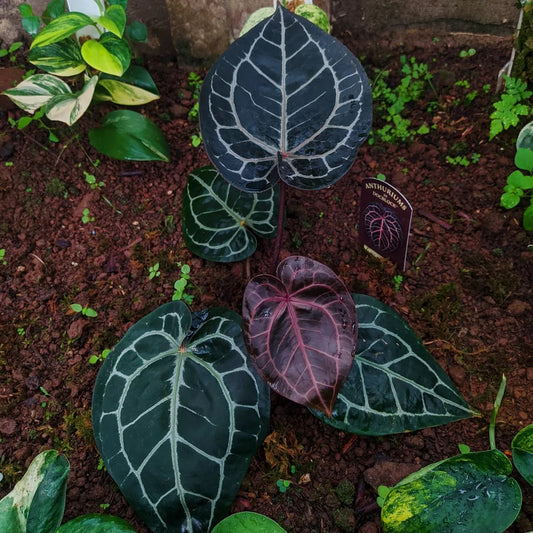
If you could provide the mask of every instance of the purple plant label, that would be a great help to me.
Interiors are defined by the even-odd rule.
[[[368,178],[363,181],[360,206],[359,223],[359,239],[362,244],[381,257],[388,258],[400,268],[405,270],[407,252],[413,208],[403,194],[387,182],[374,178]]]

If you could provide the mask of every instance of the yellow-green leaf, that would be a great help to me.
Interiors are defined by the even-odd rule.
[[[33,48],[29,54],[28,59],[31,63],[44,71],[54,75],[67,77],[74,76],[82,72],[86,69],[86,65],[82,58],[79,44],[75,41],[70,39],[66,39],[62,41],[39,47]]]
[[[95,69],[105,73],[120,77],[126,71],[129,66],[131,58],[131,52],[129,46],[125,40],[117,38],[113,33],[104,33],[101,37],[99,41],[91,40],[87,41],[82,45],[81,52],[83,58],[89,65]]]
[[[41,32],[37,34],[31,45],[32,49],[38,46],[43,46],[60,41],[66,38],[80,30],[86,26],[94,24],[93,20],[88,16],[82,13],[72,12],[60,16],[49,23]]]
[[[141,105],[159,98],[159,93],[156,86],[148,72],[142,67],[133,64],[120,78],[103,74],[101,76],[95,92],[95,99],[99,101],[110,101],[122,105]]]
[[[105,12],[105,14],[98,19],[98,23],[105,28],[110,32],[121,38],[123,35],[126,23],[126,14],[123,7],[119,5],[111,5]]]

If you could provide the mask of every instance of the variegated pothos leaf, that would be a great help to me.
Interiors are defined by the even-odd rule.
[[[215,168],[208,166],[196,170],[189,175],[183,196],[183,234],[186,245],[193,253],[207,260],[226,262],[240,261],[253,254],[257,245],[255,234],[266,238],[273,237],[276,233],[279,204],[279,189],[275,187],[260,193],[246,193],[235,188],[222,178]]]
[[[223,177],[236,187],[249,192],[265,191],[280,179],[294,187],[302,189],[318,189],[330,185],[342,177],[351,167],[360,145],[367,136],[371,125],[371,89],[365,73],[359,62],[345,46],[310,22],[291,13],[279,4],[273,16],[259,23],[232,44],[211,69],[202,86],[199,102],[200,120],[203,138],[208,155]]]
[[[213,309],[192,317],[184,302],[174,301],[160,307],[133,326],[106,359],[96,381],[93,398],[93,424],[96,441],[108,471],[115,480],[126,498],[154,533],[166,533],[170,531],[207,532],[228,513],[250,461],[268,431],[269,399],[268,389],[249,364],[242,338],[240,317],[227,309]]]
[[[63,122],[70,126],[74,124],[87,110],[92,100],[96,85],[99,77],[95,75],[86,82],[82,90],[74,94],[56,96],[48,102],[46,109],[46,116],[51,120]]]
[[[371,435],[384,435],[412,431],[426,427],[439,425],[470,417],[475,413],[459,393],[448,376],[430,354],[415,333],[395,311],[375,298],[366,295],[352,294],[358,316],[359,334],[355,359],[349,375],[338,395],[330,419],[318,411],[311,411],[320,419],[332,426],[351,433]]]

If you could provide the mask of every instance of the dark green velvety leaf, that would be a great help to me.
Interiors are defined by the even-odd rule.
[[[279,189],[275,187],[260,193],[246,193],[235,188],[222,178],[214,167],[209,166],[198,169],[189,175],[183,197],[183,234],[186,245],[194,253],[202,258],[214,261],[227,262],[240,261],[254,253],[257,245],[255,234],[267,238],[275,236],[279,206]]]
[[[251,459],[267,434],[269,415],[269,390],[250,365],[242,337],[240,316],[223,308],[209,310],[193,316],[182,301],[174,301],[160,307],[133,326],[107,357],[97,377],[93,397],[93,423],[95,439],[107,469],[128,501],[153,532],[207,532],[228,513]]]
[[[381,517],[385,533],[501,533],[514,522],[520,510],[522,499],[520,487],[514,479],[508,476],[512,470],[512,465],[502,452],[495,450],[462,454],[428,466],[404,479],[387,494],[382,507]]]
[[[114,516],[102,514],[88,514],[76,518],[62,525],[56,533],[135,533],[135,530],[125,521],[120,518]]]
[[[348,377],[338,395],[330,418],[317,411],[311,411],[322,420],[336,428],[356,434],[381,435],[400,433],[443,424],[470,417],[474,414],[444,371],[432,357],[414,332],[396,312],[375,298],[363,295],[352,295],[357,310],[359,331],[355,360]]]
[[[529,484],[533,485],[533,425],[529,425],[518,433],[513,439],[512,444],[513,461],[517,469],[524,478]]]
[[[129,110],[118,110],[107,114],[101,128],[92,129],[89,133],[89,138],[91,145],[104,154],[119,160],[135,160],[146,161],[153,160],[170,161],[170,151],[166,140],[160,129],[151,121],[139,113]]]
[[[371,126],[372,98],[369,82],[360,63],[344,45],[309,21],[293,14],[278,4],[274,15],[258,23],[230,46],[209,72],[202,86],[199,102],[200,123],[207,153],[223,177],[236,187],[247,192],[263,191],[274,185],[279,179],[294,187],[302,189],[319,189],[330,185],[342,177],[352,165],[359,147],[368,135]]]

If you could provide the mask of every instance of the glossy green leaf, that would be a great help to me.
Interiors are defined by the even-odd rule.
[[[116,159],[123,160],[135,160],[144,161],[153,160],[170,161],[170,153],[168,145],[162,132],[154,123],[139,113],[129,110],[118,110],[110,113],[106,116],[101,128],[94,129],[89,132],[89,139],[92,146],[102,153]]]
[[[95,439],[107,469],[128,501],[154,533],[167,533],[171,531],[207,532],[216,523],[227,515],[251,459],[268,432],[269,402],[268,388],[258,376],[249,361],[242,336],[240,316],[221,307],[192,315],[183,301],[173,301],[162,306],[135,324],[106,358],[98,375],[94,389],[92,414]]]
[[[122,76],[129,66],[131,58],[131,51],[126,41],[117,37],[109,31],[102,35],[98,41],[91,39],[84,42],[81,48],[81,53],[83,58],[90,66],[99,71],[116,76]]]
[[[279,204],[279,188],[275,187],[260,193],[246,193],[235,188],[225,181],[215,168],[208,166],[196,170],[188,176],[183,198],[183,234],[186,245],[193,253],[205,259],[223,262],[240,261],[253,254],[257,246],[256,234],[265,238],[273,237],[276,233]]]
[[[473,412],[443,370],[426,349],[415,333],[395,311],[378,300],[369,296],[352,294],[357,310],[359,332],[355,360],[348,377],[338,395],[330,418],[317,411],[311,412],[333,427],[356,434],[377,435],[394,434],[447,423],[473,416]]]
[[[111,5],[106,9],[105,14],[98,19],[98,23],[110,32],[120,38],[123,36],[124,31],[126,23],[126,15],[125,11],[123,7],[119,5]]]
[[[494,450],[459,455],[428,466],[404,479],[391,490],[385,499],[381,513],[384,533],[434,533],[438,532],[455,533],[502,533],[516,518],[520,510],[522,499],[520,487],[514,479],[508,476],[512,470],[512,465],[502,452]]]
[[[73,76],[85,71],[87,66],[82,57],[79,44],[75,40],[65,39],[63,41],[40,47],[33,48],[29,53],[28,60],[34,65],[48,73],[60,76],[68,77]]]
[[[245,34],[260,22],[273,15],[275,11],[275,7],[263,7],[258,9],[252,13],[250,15],[241,29],[240,36]]]
[[[287,533],[281,526],[271,519],[263,515],[252,512],[241,512],[229,516],[217,524],[210,533]]]
[[[72,12],[70,13],[66,13],[51,21],[41,32],[37,34],[31,45],[31,48],[48,45],[62,40],[72,35],[86,26],[93,25],[93,20],[88,16],[82,13]]]
[[[516,468],[529,484],[533,485],[533,425],[529,425],[521,430],[513,439],[511,446],[513,455],[513,461]]]
[[[57,18],[65,13],[65,0],[52,0],[48,2],[42,16],[43,22],[48,25],[52,20]]]
[[[67,480],[69,472],[69,464],[65,457],[60,455],[54,450],[48,450],[35,457],[24,476],[15,486],[13,490],[0,501],[0,531],[12,533],[55,533],[61,522],[65,506]]]
[[[2,93],[7,96],[20,108],[32,114],[58,95],[71,94],[71,90],[68,84],[59,78],[49,74],[36,74],[27,78],[18,84],[15,88],[6,90]]]
[[[122,105],[142,105],[159,98],[159,92],[153,80],[147,71],[143,67],[135,65],[131,65],[127,71],[120,77],[116,77],[105,74],[101,75],[96,90],[95,99],[99,101],[110,101]]]
[[[125,521],[120,518],[114,516],[102,514],[88,514],[76,518],[62,525],[57,531],[57,533],[135,533],[135,530]]]
[[[132,41],[139,42],[143,42],[141,43],[147,42],[147,29],[146,25],[138,21],[135,21],[126,27],[125,32],[125,36]]]
[[[533,170],[533,150],[525,148],[518,148],[515,155],[515,164],[519,169],[531,171]]]
[[[85,83],[83,89],[73,94],[56,96],[47,103],[46,110],[46,116],[51,120],[60,121],[65,123],[70,126],[76,122],[86,111],[91,103],[96,85],[98,81],[98,76],[94,76]]]
[[[521,196],[515,192],[506,192],[501,195],[500,200],[500,205],[506,209],[511,209],[515,207],[519,204]]]
[[[532,204],[528,206],[524,212],[523,219],[523,226],[526,231],[533,231],[533,204]]]
[[[311,4],[302,4],[297,6],[295,10],[295,14],[300,16],[312,22],[321,29],[327,33],[330,33],[330,24],[327,15],[319,6]]]
[[[525,190],[533,188],[533,176],[529,175],[525,175],[519,170],[515,170],[508,176],[507,180],[507,184],[512,185],[515,187],[520,188]]]

